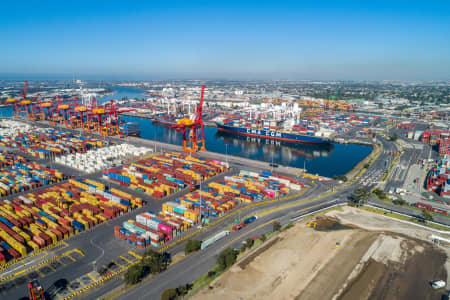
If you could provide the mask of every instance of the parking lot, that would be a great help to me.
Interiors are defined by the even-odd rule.
[[[110,261],[108,264],[99,266],[94,270],[69,282],[64,279],[59,280],[52,285],[46,292],[50,299],[63,299],[72,295],[76,295],[88,289],[93,287],[115,273],[123,271],[130,265],[139,261],[141,257],[133,252],[129,251]]]
[[[76,262],[81,259],[84,255],[81,251],[77,249],[73,249],[66,252],[62,255],[54,257],[47,262],[38,265],[32,268],[28,269],[20,275],[14,277],[10,280],[6,280],[0,283],[0,295],[4,294],[8,292],[12,289],[22,286],[23,288],[23,284],[30,281],[34,279],[38,279],[45,277],[54,272],[55,272],[63,267],[68,266]]]

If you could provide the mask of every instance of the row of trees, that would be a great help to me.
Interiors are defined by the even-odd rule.
[[[339,180],[345,182],[349,181],[348,180],[348,178],[344,175],[339,176],[335,175],[333,177],[334,180]]]
[[[133,266],[128,269],[124,276],[124,280],[126,284],[136,284],[146,276],[149,274],[156,274],[161,272],[165,270],[170,262],[170,255],[167,253],[159,253],[153,250],[149,250],[144,253],[143,257],[139,263]]]
[[[190,289],[192,289],[192,284],[187,283],[186,285],[180,285],[178,288],[174,289],[168,289],[163,292],[160,299],[163,300],[174,300],[182,298],[186,295],[187,295]]]

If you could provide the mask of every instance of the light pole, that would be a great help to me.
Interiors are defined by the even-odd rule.
[[[199,216],[200,218],[200,224],[199,228],[202,228],[202,210],[201,212],[202,206],[202,199],[201,195],[202,189],[201,185],[202,181],[200,178],[200,192],[199,190],[200,198],[200,212]]]

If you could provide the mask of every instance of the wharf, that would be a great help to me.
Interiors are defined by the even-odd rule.
[[[272,168],[271,163],[246,158],[207,151],[202,151],[197,153],[198,156],[221,161],[226,162],[235,167],[241,169],[246,169],[258,171],[263,170],[270,170],[277,173],[282,173],[293,176],[298,176],[305,171],[302,169],[286,166],[278,165]],[[123,138],[117,137],[106,137],[96,133],[92,132],[88,134],[94,137],[117,143],[127,143],[142,147],[153,148],[157,152],[170,152],[174,151],[179,152],[183,152],[183,147],[179,145],[170,144],[142,138],[130,136]],[[15,119],[35,126],[55,128],[59,130],[64,130],[73,132],[79,134],[79,129],[70,129],[60,126],[54,126],[47,123],[49,122],[43,121],[34,122],[23,119]]]

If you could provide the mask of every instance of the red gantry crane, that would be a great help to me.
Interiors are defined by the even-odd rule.
[[[25,79],[24,86],[24,90],[18,95],[22,97],[22,100],[18,102],[19,101],[14,100],[14,116],[18,118],[19,117],[24,117],[29,118],[31,114],[31,101],[26,99],[27,82]]]
[[[202,84],[200,102],[197,107],[196,112],[192,115],[190,119],[185,118],[178,120],[177,124],[173,126],[176,130],[183,133],[183,151],[188,152],[205,151],[204,125],[202,118],[202,112],[204,92],[206,86]]]

